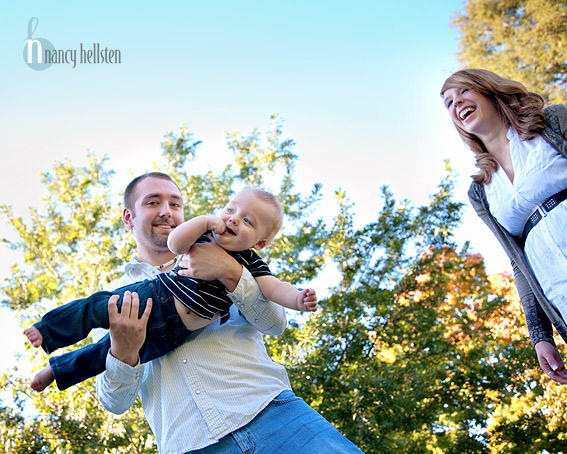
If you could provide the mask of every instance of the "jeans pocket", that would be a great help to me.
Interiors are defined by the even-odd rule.
[[[149,325],[147,329],[148,333],[148,336],[153,339],[165,339],[167,335],[167,328],[165,323],[161,323],[159,324],[155,324],[150,326]]]
[[[270,405],[283,405],[291,402],[300,401],[301,399],[302,398],[296,396],[291,390],[284,390],[270,402]]]

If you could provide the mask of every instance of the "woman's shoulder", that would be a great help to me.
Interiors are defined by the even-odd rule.
[[[468,190],[468,192],[469,198],[473,197],[478,199],[481,195],[482,187],[483,186],[474,182],[471,182],[471,184]]]
[[[549,142],[564,156],[567,157],[567,105],[560,104],[557,104],[546,107],[544,110],[545,116],[545,127],[541,134]]]
[[[486,197],[483,185],[472,182],[469,188],[468,193],[469,200],[472,206],[477,213],[483,208],[483,201]]]
[[[567,105],[561,104],[554,104],[544,108],[544,112],[547,118],[552,122],[557,121],[561,123],[567,123]]]
[[[551,111],[555,112],[562,111],[566,112],[567,110],[567,105],[563,104],[553,104],[548,106],[547,106],[542,109],[546,112]]]

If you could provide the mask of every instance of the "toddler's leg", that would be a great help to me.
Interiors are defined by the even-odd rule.
[[[36,374],[33,379],[31,383],[31,388],[36,391],[39,392],[43,391],[46,387],[50,385],[54,380],[53,372],[51,366],[47,366]]]
[[[65,353],[61,355],[49,358],[49,364],[59,390],[63,390],[89,378],[94,377],[105,370],[106,358],[110,348],[110,335],[107,334],[97,342],[89,344],[77,350]]]
[[[59,348],[74,344],[86,338],[92,329],[97,328],[109,329],[108,304],[109,298],[114,295],[119,295],[120,299],[116,306],[120,309],[125,291],[142,291],[147,287],[146,283],[151,281],[145,281],[122,287],[111,292],[101,291],[94,293],[86,298],[76,300],[58,307],[44,314],[41,320],[33,325],[40,332],[43,339],[40,344],[46,353],[50,354]],[[140,311],[145,307],[146,300],[140,297]]]
[[[40,321],[34,324],[34,328],[40,333],[42,340],[40,344],[43,350],[49,355],[59,348],[71,345],[76,343],[87,337],[93,328],[101,327],[108,329],[108,301],[113,293],[104,291],[94,293],[85,299],[79,299],[55,308],[49,311],[43,315]]]
[[[39,331],[39,330],[33,326],[24,331],[24,333],[27,337],[33,347],[37,348],[41,346],[43,342],[43,337]]]

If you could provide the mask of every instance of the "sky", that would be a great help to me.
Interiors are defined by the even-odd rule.
[[[42,208],[43,187],[40,180],[42,172],[49,172],[56,161],[69,159],[73,165],[85,165],[88,150],[109,158],[107,167],[116,171],[113,183],[119,193],[132,176],[148,171],[160,157],[160,144],[165,134],[187,124],[197,139],[204,141],[199,152],[201,164],[214,170],[231,162],[232,157],[226,146],[225,132],[249,133],[255,128],[266,130],[272,113],[284,120],[283,136],[293,138],[297,155],[296,178],[298,188],[308,191],[314,183],[323,183],[323,207],[333,207],[333,193],[340,188],[348,193],[360,225],[374,220],[380,208],[380,186],[387,185],[398,200],[409,199],[414,205],[425,204],[445,174],[445,159],[458,174],[456,200],[467,203],[466,192],[474,169],[472,155],[464,149],[438,94],[446,77],[458,69],[458,31],[449,24],[464,3],[456,0],[390,2],[381,0],[344,2],[332,1],[146,1],[51,2],[28,0],[24,2],[3,2],[0,6],[0,57],[2,61],[0,111],[0,146],[3,154],[0,169],[0,204],[10,205],[16,214],[25,218],[29,207]],[[469,239],[473,251],[484,254],[489,272],[510,271],[508,260],[491,234],[467,205],[456,238],[461,243]],[[0,308],[0,341],[3,345],[0,362],[5,367],[14,363],[25,342],[20,325],[6,308]],[[34,69],[25,60],[28,38],[47,42],[70,57],[76,52],[76,63],[58,62],[43,70]],[[120,63],[85,61],[94,45],[120,53]],[[1,245],[0,281],[9,276],[11,265],[22,260],[18,254]],[[0,224],[0,238],[16,239],[4,218]]]

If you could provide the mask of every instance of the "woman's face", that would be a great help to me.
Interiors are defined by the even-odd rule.
[[[444,103],[454,123],[468,133],[473,134],[482,139],[493,132],[497,128],[502,127],[503,122],[494,105],[489,98],[472,89],[462,88],[453,88],[446,90],[443,94]]]

